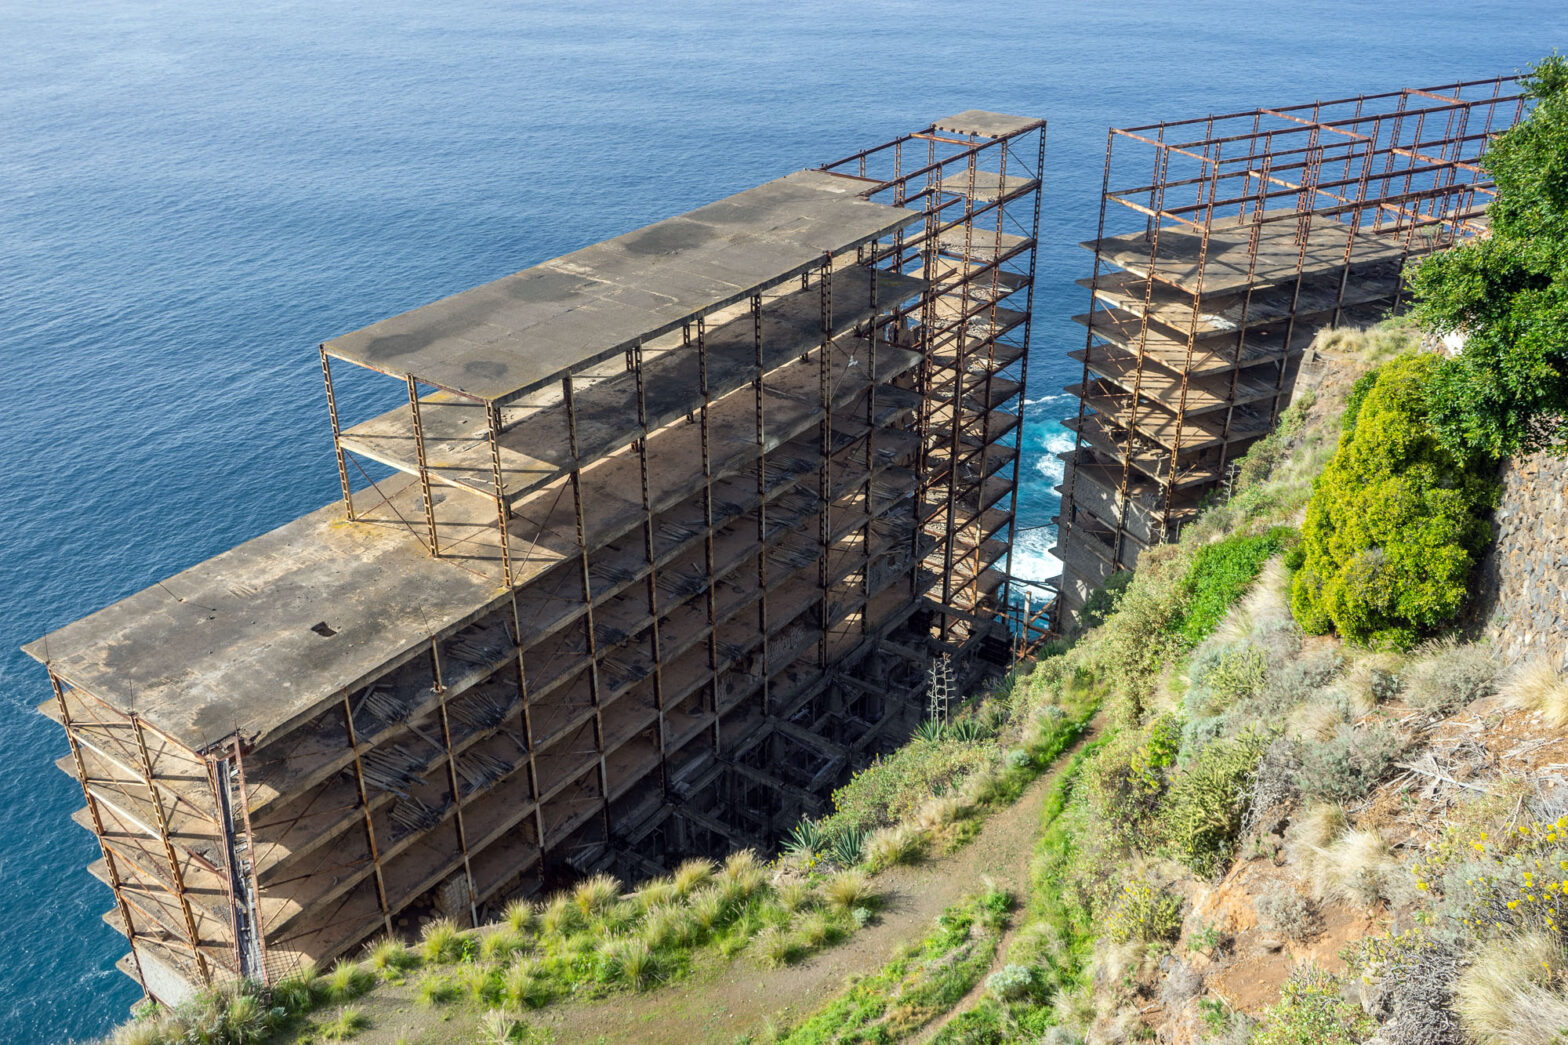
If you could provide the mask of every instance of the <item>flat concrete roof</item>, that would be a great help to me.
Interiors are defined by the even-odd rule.
[[[980,110],[968,110],[936,121],[933,126],[936,130],[990,138],[997,138],[1033,129],[1044,124],[1044,120]]]
[[[133,713],[198,752],[238,732],[247,739],[291,725],[334,691],[382,671],[390,656],[466,621],[505,593],[495,563],[480,559],[435,559],[397,516],[421,522],[416,484],[400,477],[381,484],[388,492],[404,487],[360,522],[346,523],[341,503],[323,508],[199,564],[23,647],[65,680],[122,712]],[[453,496],[441,510],[458,511],[470,499]],[[323,622],[332,635],[311,630]]]
[[[920,212],[873,203],[861,197],[862,184],[816,171],[800,171],[665,220],[327,341],[328,355],[399,377],[413,376],[423,382],[490,402],[505,403],[527,394],[565,372],[619,354],[638,341],[657,337],[696,317],[744,299],[749,293],[817,265],[825,252],[841,253],[922,219]]]
[[[1297,239],[1299,213],[1283,209],[1267,211],[1260,222],[1255,219],[1240,223],[1232,216],[1215,218],[1210,225],[1207,238],[1192,226],[1167,225],[1160,230],[1153,278],[1191,292],[1210,295],[1238,293],[1253,285],[1295,280],[1298,269],[1308,275],[1338,270],[1346,264],[1346,248],[1352,233],[1351,225],[1314,213],[1304,247]],[[1150,275],[1150,242],[1144,231],[1081,243],[1084,248],[1098,252],[1114,265],[1145,279]],[[1402,235],[1381,234],[1366,226],[1357,231],[1349,260],[1354,264],[1402,258],[1405,250]]]

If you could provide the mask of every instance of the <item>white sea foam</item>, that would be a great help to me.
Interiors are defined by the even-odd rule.
[[[1015,540],[1012,558],[1012,571],[1015,578],[1015,590],[1028,592],[1031,598],[1036,600],[1048,597],[1049,591],[1036,583],[1021,583],[1050,581],[1061,573],[1061,563],[1050,551],[1056,540],[1056,527],[1050,526],[1045,528],[1022,531]]]
[[[1040,440],[1037,455],[1034,461],[1034,468],[1050,487],[1061,481],[1064,473],[1065,462],[1057,455],[1072,450],[1074,445],[1074,436],[1072,432],[1059,426],[1053,426],[1045,430],[1044,437]]]

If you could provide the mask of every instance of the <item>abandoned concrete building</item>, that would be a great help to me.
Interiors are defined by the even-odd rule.
[[[1302,356],[1320,329],[1373,322],[1399,308],[1405,262],[1483,232],[1492,183],[1477,162],[1489,139],[1519,121],[1526,101],[1512,76],[1109,131],[1098,235],[1082,245],[1094,254],[1089,312],[1074,318],[1088,329],[1084,348],[1069,354],[1083,363],[1081,380],[1066,390],[1078,397],[1078,412],[1063,423],[1076,435],[1064,468],[1055,555],[1063,566],[1050,614],[1053,627],[1069,627],[1087,598],[1117,571],[1134,567],[1142,550],[1175,538],[1207,499],[1228,494],[1238,461],[1288,404]]]
[[[1012,657],[1005,624],[1045,122],[971,110],[818,169],[796,173],[326,342],[319,349],[342,499],[29,644],[54,687],[41,709],[63,726],[85,802],[75,819],[98,838],[102,856],[89,868],[114,894],[106,920],[130,942],[120,966],[157,999],[177,1002],[198,985],[245,975],[268,982],[307,961],[325,962],[436,912],[481,922],[503,903],[602,869],[636,880],[686,856],[772,843],[874,754],[900,743],[925,713],[933,663],[954,692]],[[344,364],[386,375],[407,401],[371,419],[340,418],[332,380]]]

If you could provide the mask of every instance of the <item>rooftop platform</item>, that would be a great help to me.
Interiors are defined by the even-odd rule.
[[[574,463],[568,439],[567,417],[559,393],[549,389],[508,410],[499,442],[504,492],[509,504],[567,473]],[[495,496],[485,410],[470,400],[439,391],[422,398],[421,425],[430,475],[434,480],[487,497]],[[578,444],[577,464],[586,464],[628,444],[640,433],[638,379],[617,362],[617,373],[579,382],[574,397]],[[823,342],[819,286],[815,282],[809,289],[792,291],[764,305],[761,315],[764,371],[774,370]],[[657,352],[644,362],[642,396],[652,430],[701,405],[698,352],[693,348],[676,347]],[[750,311],[706,333],[707,381],[711,398],[718,399],[754,379],[757,355]],[[418,474],[418,462],[412,416],[406,405],[347,429],[342,435],[344,448],[410,474]],[[876,312],[869,304],[873,270],[849,264],[833,274],[834,334],[839,337],[870,323]],[[879,309],[920,294],[925,284],[909,276],[880,271],[876,280]]]
[[[742,299],[755,291],[820,265],[824,253],[841,253],[921,220],[921,213],[870,202],[859,195],[857,183],[817,171],[800,171],[723,199],[325,342],[328,356],[488,402],[505,404],[523,396],[570,369],[598,362]]]
[[[994,139],[1031,130],[1045,124],[1043,120],[981,110],[968,110],[936,121],[933,126],[935,130]]]
[[[1299,215],[1293,211],[1268,211],[1260,222],[1216,218],[1209,229],[1204,259],[1205,236],[1187,227],[1168,226],[1160,230],[1156,256],[1151,262],[1155,281],[1171,284],[1192,293],[1215,294],[1238,292],[1254,285],[1294,280],[1298,272],[1327,273],[1344,267],[1352,227],[1321,215],[1314,215],[1304,250],[1297,238]],[[1089,251],[1098,251],[1106,261],[1142,279],[1151,276],[1150,241],[1143,232],[1081,243]],[[1354,265],[1381,260],[1399,261],[1405,254],[1404,235],[1383,235],[1363,227],[1355,236],[1349,259]],[[1258,237],[1255,260],[1248,251],[1255,229]],[[1412,245],[1412,252],[1421,253],[1421,245]]]
[[[58,676],[124,713],[136,712],[180,743],[199,752],[237,733],[249,739],[288,726],[331,692],[385,670],[389,652],[469,621],[503,593],[498,562],[486,558],[434,559],[398,516],[419,519],[418,483],[397,479],[381,484],[393,496],[374,510],[366,503],[362,522],[345,523],[341,504],[325,507],[195,566],[25,646],[25,653],[50,665]],[[476,514],[493,526],[493,517],[475,500]],[[447,510],[456,510],[468,498],[451,498]],[[311,630],[320,622],[331,632]]]

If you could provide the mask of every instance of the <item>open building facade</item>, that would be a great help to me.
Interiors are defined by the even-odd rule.
[[[54,687],[42,710],[62,724],[71,746],[60,766],[80,782],[86,803],[75,817],[101,844],[91,872],[113,890],[107,920],[131,945],[120,966],[160,1000],[177,1002],[197,986],[242,976],[269,982],[308,961],[324,962],[435,913],[481,922],[503,903],[602,869],[636,880],[684,857],[771,843],[875,753],[898,744],[925,713],[931,665],[955,691],[1011,657],[1005,624],[1044,138],[1044,121],[969,111],[821,169],[799,172],[322,344],[320,356],[343,499],[29,644]],[[368,421],[339,416],[333,378],[348,364],[384,375],[407,401]]]
[[[1514,77],[1504,77],[1109,131],[1098,235],[1083,246],[1094,253],[1089,312],[1075,318],[1087,328],[1080,381],[1066,390],[1078,397],[1078,412],[1063,423],[1076,435],[1064,469],[1055,553],[1063,568],[1050,616],[1054,627],[1070,627],[1087,598],[1118,570],[1133,568],[1142,550],[1175,538],[1208,499],[1227,496],[1239,458],[1271,428],[1289,399],[1304,352],[1322,328],[1371,323],[1399,308],[1405,262],[1484,232],[1493,185],[1478,163],[1489,139],[1519,121],[1527,104]]]

